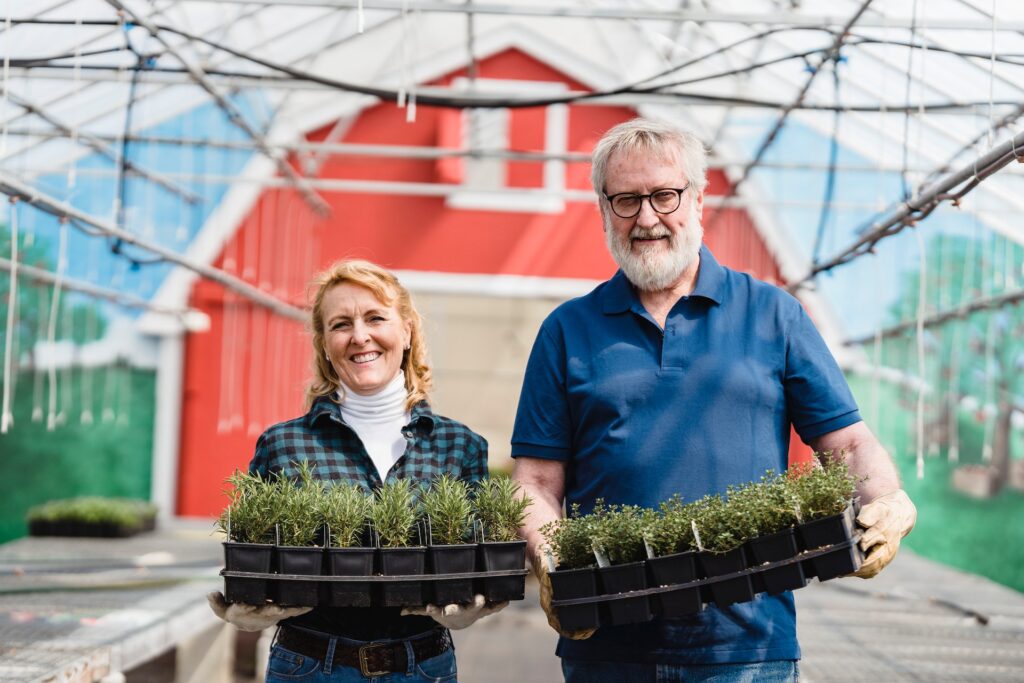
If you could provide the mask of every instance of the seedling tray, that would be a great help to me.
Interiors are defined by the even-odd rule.
[[[397,587],[408,586],[415,581],[425,588],[424,595],[431,595],[429,588],[437,582],[457,580],[479,580],[495,578],[517,579],[524,585],[528,569],[520,569],[484,571],[465,573],[423,574],[408,575],[330,576],[322,575],[318,576],[220,570],[220,575],[224,577],[227,587],[235,581],[265,580],[269,582],[314,582],[327,585],[346,584],[368,584],[372,587],[368,592],[369,603],[362,606],[384,606],[381,596],[384,589],[390,586]],[[318,597],[316,604],[301,605],[311,607],[335,605],[331,602],[325,602]],[[324,591],[319,591],[318,596],[326,595]],[[514,597],[508,599],[523,599]]]
[[[847,541],[808,551],[804,551],[786,559],[762,564],[734,572],[675,584],[642,589],[621,593],[599,595],[569,599],[553,599],[550,605],[561,613],[565,611],[578,617],[581,607],[598,605],[607,607],[609,604],[629,600],[635,601],[641,598],[656,599],[666,594],[695,588],[700,589],[724,582],[753,577],[760,574],[799,563],[827,563],[828,571],[818,574],[819,582],[851,573],[859,568],[863,562],[864,556],[858,545],[860,538],[858,534]],[[590,611],[595,616],[588,623],[574,622],[573,631],[606,625],[600,615],[611,613],[606,609]],[[649,618],[631,622],[641,623]],[[616,619],[615,624],[625,623]],[[762,585],[760,581],[753,582]]]

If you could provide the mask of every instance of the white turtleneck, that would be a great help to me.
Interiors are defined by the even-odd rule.
[[[362,395],[346,390],[340,407],[343,419],[358,435],[383,481],[392,467],[404,453],[407,442],[401,431],[410,420],[410,415],[405,406],[408,395],[405,386],[404,372],[400,370],[395,378],[376,394]]]

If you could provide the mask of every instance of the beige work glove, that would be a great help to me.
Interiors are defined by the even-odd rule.
[[[553,592],[551,582],[547,572],[544,568],[542,553],[540,553],[533,559],[532,566],[533,572],[539,583],[540,604],[546,615],[549,625],[560,635],[573,640],[584,640],[589,638],[595,633],[596,628],[577,631],[567,631],[562,628],[555,609],[551,605]]]
[[[312,610],[312,607],[282,607],[277,605],[269,604],[259,606],[237,603],[227,603],[222,593],[216,591],[208,594],[207,599],[213,612],[221,619],[232,624],[242,631],[260,631],[277,624],[280,620],[304,614]]]
[[[461,604],[450,604],[442,606],[429,604],[421,608],[403,608],[401,612],[402,616],[428,616],[444,627],[453,630],[463,629],[471,625],[480,619],[495,613],[505,608],[509,602],[488,603],[483,595],[477,593],[471,603]]]
[[[864,563],[853,575],[867,579],[873,577],[892,561],[898,551],[900,540],[912,530],[916,521],[917,513],[916,508],[904,491],[900,489],[879,497],[863,506],[856,520],[859,526],[864,527],[864,531],[860,540],[860,546],[867,554]]]

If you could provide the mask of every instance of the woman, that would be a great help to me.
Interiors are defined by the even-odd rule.
[[[314,474],[324,479],[354,481],[371,491],[386,481],[402,477],[424,483],[446,472],[473,484],[486,474],[487,442],[462,424],[432,412],[427,401],[431,378],[421,320],[407,291],[389,271],[363,260],[339,261],[316,278],[311,314],[314,378],[307,395],[308,413],[299,418],[272,426],[260,436],[249,471],[266,475],[276,471],[295,477],[295,462],[304,459],[315,465]],[[364,681],[389,673],[392,681],[455,681],[456,665],[449,628],[461,628],[505,605],[487,605],[479,594],[470,605],[427,606],[420,610],[393,608],[294,608],[225,604],[221,593],[212,593],[209,602],[220,617],[245,630],[262,630],[282,620],[269,660],[266,681]]]

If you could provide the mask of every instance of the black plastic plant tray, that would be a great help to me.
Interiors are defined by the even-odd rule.
[[[434,582],[468,578],[473,580],[495,578],[514,578],[524,581],[529,570],[524,569],[500,570],[485,572],[442,574],[403,575],[386,576],[377,574],[369,576],[333,576],[323,575],[317,576],[233,571],[221,570],[220,575],[225,578],[226,586],[238,581],[269,580],[283,582],[314,582],[331,586],[340,585],[346,586],[346,591],[351,591],[350,585],[369,585],[380,588],[390,585],[397,587],[412,582],[417,582],[422,586],[428,586]],[[324,591],[319,591],[315,604],[303,605],[312,607],[321,606],[330,606],[330,602],[323,602]],[[362,606],[384,606],[376,592],[370,590],[371,604]]]
[[[628,600],[643,596],[656,597],[678,591],[705,587],[718,583],[798,563],[812,562],[821,558],[828,560],[838,558],[836,566],[843,569],[842,573],[828,576],[829,579],[848,574],[858,569],[863,560],[863,553],[858,547],[859,537],[855,537],[846,542],[810,551],[805,551],[793,557],[765,564],[735,572],[673,585],[660,586],[618,594],[609,594],[575,598],[552,600],[551,606],[559,610],[559,616],[566,608],[582,608],[586,606],[596,606],[614,601]]]

